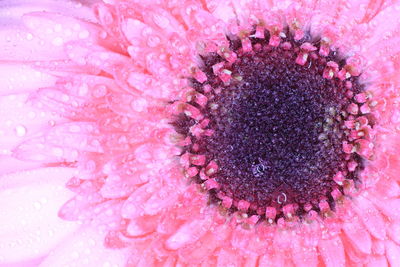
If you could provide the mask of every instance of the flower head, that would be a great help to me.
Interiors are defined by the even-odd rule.
[[[81,12],[60,11],[27,13],[22,17],[25,27],[12,37],[25,48],[30,47],[35,53],[3,55],[3,60],[13,60],[4,71],[13,67],[24,74],[20,80],[32,82],[27,90],[10,77],[10,86],[2,89],[3,95],[20,92],[18,96],[4,97],[2,110],[16,110],[3,129],[14,128],[4,152],[7,156],[5,173],[20,169],[40,169],[3,177],[0,181],[5,202],[11,199],[15,205],[29,206],[20,202],[21,184],[32,190],[26,196],[39,211],[45,205],[51,235],[41,226],[38,210],[19,220],[38,219],[28,230],[37,231],[38,239],[52,240],[49,246],[33,240],[40,248],[35,253],[24,247],[30,239],[21,234],[19,243],[10,237],[0,247],[0,262],[16,262],[18,257],[47,265],[114,263],[130,266],[196,265],[211,266],[397,266],[400,256],[400,189],[398,181],[400,140],[399,85],[399,53],[396,42],[399,3],[380,1],[342,3],[325,1],[159,1],[145,2],[123,0],[98,3],[86,7],[76,3],[67,7]],[[4,230],[18,232],[9,225],[25,212],[17,211]],[[43,186],[29,187],[40,175]],[[59,218],[49,216],[58,209]]]

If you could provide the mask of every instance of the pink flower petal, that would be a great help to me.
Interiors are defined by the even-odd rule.
[[[30,12],[41,11],[50,11],[62,14],[78,16],[86,19],[93,20],[93,15],[87,7],[72,1],[71,2],[59,1],[43,0],[39,3],[31,1],[24,1],[17,0],[13,1],[0,1],[0,9],[1,19],[5,18],[6,26],[0,29],[0,57],[4,60],[20,60],[29,61],[40,60],[59,59],[63,58],[63,53],[60,53],[62,48],[54,49],[48,49],[48,45],[45,45],[42,38],[38,38],[35,34],[34,31],[42,28],[37,26],[30,30],[22,24],[20,19],[22,15]],[[58,31],[59,27],[57,24],[53,24],[54,31]]]
[[[230,6],[229,3],[230,1],[207,1],[207,5],[209,5],[212,13],[214,17],[222,20],[226,22],[236,19],[235,15],[234,17],[235,12],[231,4]]]
[[[187,68],[196,64],[197,49],[208,52],[229,44],[224,35],[232,31],[245,36],[253,23],[257,23],[257,34],[262,34],[263,27],[278,26],[271,40],[278,37],[283,21],[293,25],[296,37],[305,34],[301,29],[333,30],[322,44],[325,53],[330,45],[342,53],[361,53],[367,56],[371,68],[375,70],[376,60],[382,61],[380,73],[396,76],[396,59],[388,58],[399,52],[396,36],[399,28],[397,8],[387,9],[395,1],[367,0],[351,1],[345,5],[338,1],[252,1],[246,0],[164,1],[124,1],[104,0],[95,7],[96,16],[77,0],[65,1],[40,0],[44,11],[27,14],[21,23],[0,29],[0,58],[32,62],[34,67],[59,77],[55,86],[53,76],[35,72],[31,67],[8,65],[0,66],[0,83],[6,86],[0,94],[25,93],[43,86],[29,99],[39,107],[65,118],[61,121],[57,116],[40,113],[41,119],[31,118],[31,109],[25,106],[26,95],[0,99],[0,115],[11,119],[0,125],[0,149],[6,157],[11,150],[17,159],[0,156],[3,166],[1,171],[8,172],[17,169],[19,164],[26,168],[47,164],[75,164],[81,172],[69,180],[68,187],[78,194],[62,206],[58,216],[67,220],[80,220],[91,225],[58,245],[42,266],[87,265],[123,265],[129,256],[131,266],[178,266],[180,261],[192,264],[194,259],[206,266],[306,266],[325,265],[329,266],[360,265],[370,261],[371,266],[385,266],[387,258],[393,266],[399,262],[398,229],[399,217],[399,190],[397,181],[379,184],[378,174],[366,184],[371,195],[354,196],[350,209],[354,208],[357,214],[349,221],[346,205],[332,218],[316,222],[316,231],[293,231],[282,224],[266,226],[268,231],[257,225],[243,224],[251,229],[239,229],[242,218],[214,216],[205,213],[205,195],[197,200],[198,190],[191,192],[187,184],[181,189],[178,180],[187,181],[177,169],[176,152],[161,130],[169,130],[165,105],[180,96],[179,90],[188,85],[185,81],[192,71]],[[33,208],[24,213],[17,207],[27,205],[25,199],[36,201],[36,191],[26,192],[12,184],[19,179],[4,179],[8,185],[0,193],[0,201],[8,191],[15,190],[11,205],[4,200],[5,210],[15,218],[41,215],[33,209],[46,203],[32,202]],[[17,238],[24,241],[12,248],[0,245],[0,253],[26,246],[36,231],[30,228],[47,226],[48,220],[37,226],[36,217],[24,237],[18,229]],[[27,260],[16,264],[32,265],[50,249],[35,239],[39,251],[23,254]],[[0,1],[0,11],[21,16],[22,12],[9,5],[33,1]],[[54,196],[50,185],[28,185],[42,194]],[[381,92],[385,104],[390,112],[392,98]],[[42,173],[43,179],[57,179],[52,173]],[[107,250],[104,246],[116,248],[131,246],[129,250]],[[38,11],[39,7],[18,8],[27,11]],[[38,160],[38,164],[23,164],[24,160]],[[316,23],[311,19],[313,15],[322,17]],[[399,176],[393,168],[389,168],[395,179]],[[51,205],[61,201],[61,193]],[[41,239],[52,245],[45,234]],[[86,0],[87,6],[97,1]],[[196,166],[196,173],[205,171]],[[0,211],[8,225],[7,216]],[[276,19],[270,12],[276,12]]]
[[[330,239],[324,240],[320,240],[319,243],[318,248],[324,262],[327,267],[334,267],[345,266],[345,256],[343,244],[340,238],[339,237],[335,237]]]
[[[369,200],[362,196],[361,196],[355,200],[356,209],[355,209],[358,215],[370,233],[375,237],[382,240],[386,237],[386,230],[385,232],[386,227],[381,214]]]
[[[77,17],[92,21],[94,18],[89,5],[97,1],[95,0],[89,0],[85,1],[86,6],[76,1],[66,2],[62,2],[55,0],[40,0],[40,2],[28,0],[14,0],[12,1],[2,1],[0,4],[0,15],[8,19],[18,19],[24,14],[37,11],[42,11],[55,12],[60,14],[69,15],[73,15]]]
[[[264,253],[260,258],[259,262],[259,266],[271,267],[280,266],[285,266],[286,262],[285,263],[285,258],[279,256],[272,255],[269,253]]]
[[[57,244],[77,229],[78,224],[74,223],[66,222],[57,217],[57,212],[62,203],[69,199],[73,194],[66,189],[63,185],[74,173],[74,169],[64,168],[44,168],[31,171],[21,172],[0,177],[0,204],[1,208],[0,213],[1,222],[0,227],[0,263],[6,263],[30,259],[40,257],[46,254]]]
[[[158,222],[157,217],[147,216],[142,216],[144,217],[137,218],[130,220],[130,222],[127,228],[127,233],[131,236],[143,236],[155,231],[157,227]]]
[[[382,213],[386,216],[391,220],[396,221],[398,224],[400,221],[400,200],[399,198],[395,198],[393,199],[389,199],[383,200],[375,199],[374,203]]]
[[[399,48],[396,44],[397,38],[389,38],[394,34],[400,30],[400,24],[398,20],[398,9],[400,5],[398,2],[394,4],[394,8],[387,8],[377,13],[374,19],[374,23],[370,25],[369,29],[371,33],[370,37],[365,41],[370,45],[367,48],[366,54],[371,55],[371,57],[381,62],[381,54],[376,52],[385,47],[389,48],[385,50],[385,55],[390,56],[390,54],[394,54],[399,52]],[[370,1],[371,3],[375,2],[386,2],[390,2],[394,3],[396,1],[386,1],[376,0],[374,1]],[[382,38],[386,38],[384,42],[382,42]]]
[[[305,244],[305,241],[301,242],[301,239],[297,237],[293,240],[292,245],[292,255],[294,263],[299,267],[314,267],[318,266],[318,256],[317,249],[316,247]]]
[[[396,243],[399,245],[400,245],[400,224],[397,222],[393,223],[388,227],[388,234],[391,239]]]
[[[377,256],[379,257],[374,257],[365,265],[368,267],[387,267],[388,265],[386,258],[387,257],[381,256]]]
[[[97,194],[86,194],[83,196],[79,196],[81,195],[76,196],[65,203],[60,209],[58,215],[61,219],[73,221],[74,220],[80,220],[82,221],[95,214],[94,209],[96,204],[100,204],[105,200]]]
[[[2,176],[3,175],[4,175],[16,172],[22,171],[39,168],[43,166],[41,162],[28,162],[19,160],[9,156],[3,155],[5,156],[0,156],[1,168],[0,172]]]
[[[13,63],[0,63],[0,82],[1,86],[0,95],[19,94],[19,93],[32,92],[36,90],[41,87],[50,86],[56,83],[56,77],[50,75],[40,71],[36,70],[31,66],[27,64]]]
[[[53,163],[68,162],[73,162],[78,159],[79,153],[76,149],[62,147],[61,145],[57,145],[47,144],[44,138],[35,138],[23,143],[16,148],[13,152],[13,156],[20,160],[36,161],[41,162]]]
[[[221,249],[218,254],[218,258],[216,266],[219,267],[223,267],[228,266],[237,267],[242,266],[242,263],[240,262],[240,258],[233,250],[225,249]]]
[[[0,150],[5,151],[7,150],[10,155],[12,149],[13,149],[27,138],[34,136],[50,127],[51,123],[59,119],[59,117],[49,112],[42,111],[26,103],[28,100],[28,94],[17,94],[19,95],[0,96],[0,117],[5,119],[0,120]]]
[[[197,219],[199,220],[194,220],[187,223],[183,225],[179,228],[177,232],[167,239],[166,245],[169,249],[176,250],[188,244],[192,243],[196,241],[204,235],[208,230],[212,221],[208,219]]]
[[[65,148],[69,148],[78,149],[81,151],[93,152],[102,153],[102,148],[100,147],[100,143],[99,130],[97,129],[97,125],[90,122],[83,122],[77,122],[67,123],[56,125],[48,131],[45,138],[47,144],[51,144],[61,146]]]
[[[88,226],[75,234],[62,243],[41,263],[40,267],[69,266],[125,266],[126,259],[129,251],[120,249],[118,250],[112,250],[104,247],[104,243],[105,233],[97,231],[92,227]]]
[[[389,240],[387,241],[386,242],[386,253],[387,259],[390,265],[390,266],[395,267],[400,266],[400,247],[393,242]]]
[[[345,233],[354,247],[358,249],[361,252],[366,254],[370,254],[371,252],[372,243],[370,234],[368,232],[357,217],[354,217],[351,222],[346,223],[343,225],[343,229]]]
[[[108,178],[100,191],[100,193],[103,197],[108,198],[116,198],[127,197],[135,188],[135,184],[129,180],[126,181],[123,179],[118,175],[109,175]]]
[[[94,38],[98,35],[98,28],[92,24],[86,22],[69,16],[64,16],[57,14],[46,12],[37,12],[28,14],[23,17],[24,24],[29,28],[33,35],[40,40],[43,47],[47,48],[47,52],[43,51],[42,54],[47,54],[52,59],[61,59],[66,58],[66,56],[63,45],[72,40],[84,40],[88,42],[94,42]]]

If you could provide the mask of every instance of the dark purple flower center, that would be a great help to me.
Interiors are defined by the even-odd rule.
[[[359,172],[364,168],[364,161],[359,154],[344,152],[343,145],[355,141],[344,121],[355,120],[362,116],[360,109],[362,104],[355,101],[354,96],[364,92],[364,88],[354,76],[343,79],[326,77],[327,62],[335,62],[341,69],[346,63],[332,51],[327,57],[309,51],[307,61],[303,65],[295,63],[302,51],[300,47],[306,39],[295,41],[288,31],[282,41],[286,45],[274,46],[269,45],[269,34],[266,30],[266,37],[261,39],[251,37],[252,51],[243,51],[240,39],[235,36],[230,37],[230,49],[237,55],[237,59],[229,63],[217,53],[209,53],[202,56],[203,64],[200,68],[207,77],[207,81],[201,82],[192,79],[192,87],[196,93],[207,97],[207,104],[203,106],[192,100],[187,103],[201,111],[202,119],[195,119],[182,113],[174,123],[177,132],[190,137],[191,143],[184,147],[184,152],[193,155],[204,155],[206,159],[205,166],[212,161],[218,165],[218,171],[208,176],[219,185],[209,190],[211,198],[219,202],[225,197],[233,200],[232,209],[240,209],[239,201],[244,201],[250,205],[246,211],[250,214],[262,214],[266,207],[274,207],[278,217],[283,216],[282,208],[286,205],[291,204],[296,207],[296,215],[303,216],[308,210],[307,205],[316,211],[320,211],[319,202],[325,200],[333,211],[336,204],[332,193],[335,189],[344,194],[343,185],[334,180],[335,174],[343,174],[345,180],[358,181]],[[204,135],[193,134],[192,128],[202,122],[203,116],[209,121],[206,128],[212,130],[212,134]],[[199,172],[193,179],[199,183],[205,182]],[[225,63],[223,70],[216,71],[216,66],[221,62]],[[319,41],[309,41],[315,48],[319,49]],[[349,108],[356,104],[357,110],[351,114]],[[230,75],[228,81],[221,78],[225,74]],[[195,163],[191,167],[200,166]]]

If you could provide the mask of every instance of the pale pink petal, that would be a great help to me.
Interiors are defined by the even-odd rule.
[[[64,59],[65,57],[63,53],[60,54],[61,48],[56,49],[58,50],[49,49],[49,45],[44,46],[43,40],[36,37],[27,28],[20,26],[15,28],[8,27],[0,30],[0,45],[2,48],[0,51],[0,58],[3,60],[13,61],[17,60],[22,61],[27,61],[42,60],[51,59],[55,60]]]
[[[281,256],[283,255],[276,256],[269,253],[264,253],[260,258],[259,262],[259,266],[272,267],[278,267],[276,266],[282,267],[286,265],[284,264],[288,264],[284,261],[287,260]]]
[[[320,240],[319,243],[318,248],[324,262],[327,267],[334,267],[345,266],[345,256],[343,244],[340,238],[338,237],[333,237],[333,238],[325,240]]]
[[[197,219],[199,220],[194,220],[187,223],[181,226],[176,233],[175,233],[170,237],[166,240],[166,246],[170,249],[175,250],[180,248],[188,244],[190,244],[196,241],[204,235],[208,230],[211,224],[211,219]]]
[[[9,20],[18,20],[23,15],[27,13],[38,11],[49,11],[58,13],[66,15],[71,15],[88,20],[94,20],[92,13],[90,10],[90,6],[95,3],[100,2],[96,0],[91,0],[79,1],[75,0],[69,1],[65,1],[61,2],[57,0],[41,0],[40,2],[36,1],[26,0],[14,0],[12,1],[0,1],[0,16]]]
[[[375,2],[391,2],[395,4],[392,7],[386,8],[377,13],[373,20],[369,25],[369,29],[370,35],[368,39],[364,40],[368,45],[365,46],[365,54],[371,55],[372,58],[382,62],[382,56],[390,56],[399,52],[400,50],[397,44],[397,38],[392,38],[400,32],[400,23],[398,19],[398,14],[400,6],[400,2],[390,1],[371,1],[371,3]],[[382,51],[385,53],[379,53]]]
[[[373,244],[372,245],[372,250],[374,254],[379,255],[384,255],[385,253],[385,242],[380,240],[374,240]]]
[[[377,256],[379,257],[374,257],[365,265],[368,267],[387,267],[388,265],[386,258],[387,257],[381,256]]]
[[[29,94],[20,94],[16,95],[0,96],[0,117],[5,119],[0,120],[0,154],[10,154],[13,149],[19,144],[25,140],[51,128],[55,121],[60,120],[59,116],[53,114],[34,107],[29,103]]]
[[[48,58],[54,60],[67,58],[65,53],[64,44],[74,40],[84,40],[87,42],[94,42],[99,30],[94,24],[90,24],[86,22],[68,16],[64,16],[52,13],[42,12],[36,12],[25,15],[23,19],[26,26],[31,30],[35,37],[39,39],[42,46],[47,48],[48,53],[40,53],[43,54],[47,54]]]
[[[129,251],[121,249],[118,250],[105,248],[104,243],[105,233],[96,230],[95,227],[87,226],[87,227],[79,231],[60,244],[50,254],[39,266],[42,267],[67,266],[107,266],[120,267],[125,266]]]
[[[385,232],[386,227],[381,214],[369,200],[365,196],[360,196],[355,202],[355,206],[356,206],[355,210],[359,217],[366,227],[371,234],[375,237],[379,239],[384,239],[386,235],[386,230]]]
[[[382,179],[378,182],[380,183],[376,185],[378,191],[383,195],[389,198],[396,198],[400,196],[400,186],[396,180],[388,179]]]
[[[0,1],[0,16],[7,27],[1,27],[0,32],[0,58],[3,60],[22,60],[26,61],[41,60],[58,59],[63,58],[60,49],[49,49],[49,45],[45,45],[45,40],[34,35],[33,29],[30,29],[24,26],[20,19],[22,15],[32,12],[39,11],[48,11],[57,12],[61,14],[71,15],[89,20],[94,20],[93,15],[88,6],[85,6],[78,2],[70,1],[56,1],[46,0],[36,3],[33,1],[24,1],[17,0],[13,1]],[[55,31],[60,27],[55,24],[53,26]]]
[[[249,253],[249,254],[246,258],[246,260],[244,264],[244,266],[252,267],[256,267],[260,266],[258,264],[259,256],[256,254]]]
[[[209,6],[210,10],[214,16],[215,17],[222,20],[226,22],[228,22],[234,19],[235,19],[234,6],[232,5],[232,1],[223,1],[214,0],[210,1],[207,1],[207,5]]]
[[[383,200],[375,198],[377,199],[374,199],[374,203],[381,212],[390,220],[396,221],[398,224],[400,221],[400,208],[399,210],[400,204],[400,198],[386,199]]]
[[[388,234],[391,239],[396,243],[399,245],[400,245],[400,224],[397,222],[393,223],[392,222],[388,228]]]
[[[73,174],[75,170],[67,168],[44,168],[35,170],[2,176],[0,178],[0,204],[1,208],[0,213],[1,222],[0,227],[0,263],[5,263],[30,259],[40,257],[48,253],[52,248],[77,229],[78,224],[64,221],[57,217],[57,212],[61,204],[74,195],[64,187],[64,184]]]
[[[354,217],[352,221],[344,224],[343,229],[345,233],[349,239],[352,245],[356,248],[361,252],[366,254],[370,254],[371,253],[371,249],[372,243],[370,234],[368,232],[357,217]]]
[[[16,63],[17,62],[0,62],[0,82],[1,86],[0,95],[18,94],[21,93],[32,92],[36,90],[41,87],[51,86],[55,84],[56,80],[56,77],[50,75],[35,69],[32,65]]]
[[[242,266],[242,263],[240,261],[240,257],[234,251],[226,249],[221,249],[218,254],[217,258],[218,258],[216,266],[219,267],[231,266],[232,267],[238,267]]]
[[[47,131],[45,138],[47,144],[51,144],[61,146],[65,148],[79,149],[83,151],[92,152],[103,153],[102,149],[100,146],[100,140],[98,126],[90,122],[85,122],[81,122],[67,123],[56,125]]]
[[[13,156],[20,160],[36,161],[41,162],[51,163],[70,162],[76,162],[80,154],[76,149],[72,148],[64,147],[61,145],[47,144],[44,137],[39,137],[37,138],[32,138],[18,146],[13,152]]]
[[[2,175],[8,174],[21,171],[39,168],[43,166],[44,165],[40,162],[30,162],[22,161],[8,155],[0,155],[1,168],[0,173]]]
[[[292,243],[292,255],[294,263],[299,267],[313,267],[318,266],[318,255],[317,248],[315,247],[305,246],[307,245],[301,243],[299,239],[300,238],[295,238]]]
[[[391,267],[399,267],[400,265],[400,247],[393,242],[389,240],[387,241],[386,242],[386,253],[387,259]]]
[[[158,223],[157,218],[146,216],[142,216],[144,217],[137,218],[130,220],[129,224],[127,228],[127,233],[131,236],[135,237],[140,236],[144,236],[151,233],[155,231],[157,224]]]

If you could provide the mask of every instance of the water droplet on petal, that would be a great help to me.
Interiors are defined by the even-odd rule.
[[[62,38],[61,37],[57,37],[53,39],[52,44],[56,46],[62,46],[64,42]]]
[[[85,31],[80,32],[78,36],[79,36],[80,39],[87,39],[85,38],[89,37],[90,34],[89,31],[85,30]]]
[[[28,117],[31,119],[34,119],[36,117],[36,113],[32,111],[28,113]]]
[[[59,148],[54,148],[53,150],[53,154],[58,157],[62,157],[64,153],[63,149]]]
[[[157,14],[156,13],[153,17],[153,20],[155,24],[162,28],[167,28],[169,26],[170,22],[167,18],[161,15]]]
[[[73,30],[78,31],[80,30],[81,26],[82,25],[76,24],[74,24],[73,29]]]
[[[85,83],[83,84],[79,87],[79,94],[80,96],[84,96],[87,95],[87,94],[89,90],[88,85]]]
[[[17,136],[21,137],[26,135],[27,131],[28,130],[24,127],[26,126],[20,125],[19,125],[15,127],[15,131]]]
[[[77,133],[81,131],[81,128],[77,125],[72,125],[69,127],[69,131],[73,133]]]
[[[75,252],[72,252],[71,257],[74,259],[78,259],[80,255],[79,254],[77,251],[73,251]]]
[[[62,28],[62,25],[60,24],[56,24],[54,27],[54,31],[57,32],[61,32]]]
[[[147,41],[148,46],[150,47],[154,47],[158,46],[161,41],[159,37],[155,36],[150,36]]]
[[[42,204],[38,202],[34,202],[33,204],[36,210],[37,208],[37,210],[41,209],[42,205]]]
[[[93,92],[93,96],[97,98],[99,98],[105,96],[107,92],[107,87],[103,85],[96,85],[94,88]]]
[[[62,101],[66,102],[70,100],[70,98],[67,94],[63,94],[61,98],[62,100]]]
[[[77,150],[73,150],[71,153],[71,155],[73,158],[77,158],[79,156],[79,152]]]
[[[138,98],[133,101],[132,100],[131,106],[133,110],[138,112],[142,112],[146,109],[147,103],[147,101],[143,98]]]

